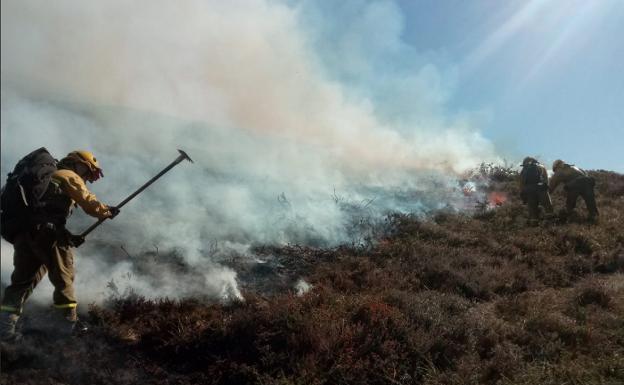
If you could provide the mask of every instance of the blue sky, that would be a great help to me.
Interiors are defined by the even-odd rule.
[[[495,143],[501,156],[516,161],[526,155],[535,155],[548,164],[558,157],[584,168],[602,168],[624,172],[624,159],[619,148],[624,141],[624,1],[618,0],[470,0],[421,0],[377,1],[352,0],[344,2],[326,1],[302,1],[302,18],[312,34],[317,50],[331,75],[372,99],[377,113],[389,119],[407,119],[413,124],[426,125],[441,118],[445,120],[464,119]]]
[[[452,111],[483,110],[485,117],[480,121],[484,134],[512,154],[535,154],[546,160],[562,158],[586,168],[603,168],[624,171],[624,156],[621,149],[624,142],[624,1],[616,0],[578,1],[573,0],[505,1],[416,0],[398,2],[405,18],[403,39],[418,50],[435,52],[442,60],[457,65],[457,84],[447,107]]]

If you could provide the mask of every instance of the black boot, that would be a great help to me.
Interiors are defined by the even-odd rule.
[[[13,313],[5,312],[0,312],[0,340],[3,342],[15,342],[21,339],[21,334],[15,330],[19,319],[19,315]]]
[[[89,331],[89,324],[79,319],[75,322],[73,333],[74,335],[78,335],[83,334]]]
[[[75,308],[66,308],[62,309],[56,309],[55,322],[54,329],[57,334],[62,337],[67,337],[73,335],[76,328],[78,322],[77,313]]]

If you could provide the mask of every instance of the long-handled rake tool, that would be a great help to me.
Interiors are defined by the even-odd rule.
[[[180,154],[175,160],[155,176],[143,185],[117,205],[114,207],[120,208],[123,206],[143,191],[149,186],[162,176],[184,160],[188,160],[189,162],[193,163],[193,161],[184,151],[177,149]],[[106,220],[106,218],[102,218],[104,219],[100,219],[79,235],[84,238]]]

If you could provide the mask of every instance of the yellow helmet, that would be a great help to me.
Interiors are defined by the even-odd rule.
[[[552,166],[552,170],[555,171],[559,168],[563,166],[566,163],[563,160],[559,159],[558,159],[554,161]]]
[[[82,150],[78,150],[69,153],[66,158],[68,158],[86,165],[91,172],[91,176],[90,181],[94,181],[104,176],[99,164],[92,152]]]

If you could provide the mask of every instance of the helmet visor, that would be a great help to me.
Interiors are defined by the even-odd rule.
[[[99,168],[94,168],[91,173],[92,181],[96,181],[99,179],[104,177],[104,175],[101,169]]]

